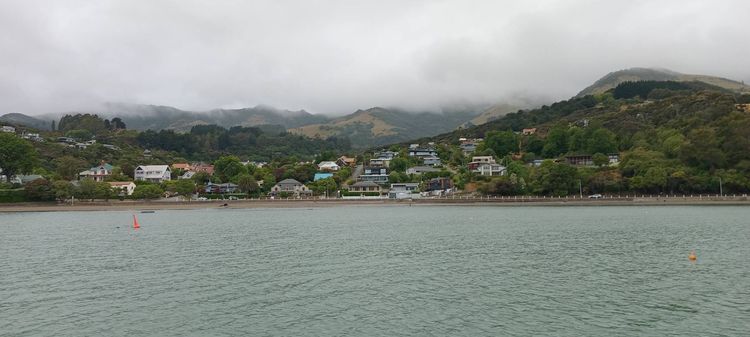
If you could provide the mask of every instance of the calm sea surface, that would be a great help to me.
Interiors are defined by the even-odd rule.
[[[0,214],[0,336],[581,336],[750,336],[750,207],[354,207],[308,209],[281,209],[158,211],[153,214],[138,214],[141,230],[131,230],[131,212],[81,212]],[[686,258],[694,248],[699,258],[694,264]]]

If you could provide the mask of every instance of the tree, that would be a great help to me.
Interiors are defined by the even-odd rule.
[[[180,179],[176,180],[172,186],[174,192],[178,193],[182,197],[187,200],[191,198],[192,194],[195,192],[196,186],[195,182],[189,179]]]
[[[595,153],[592,157],[593,162],[595,166],[601,167],[607,165],[609,162],[609,158],[607,155],[600,153]]]
[[[495,154],[501,157],[509,154],[519,152],[519,141],[517,136],[510,130],[508,131],[493,131],[487,132],[484,142],[485,147],[493,150]]]
[[[84,160],[68,155],[66,155],[61,157],[57,158],[53,161],[56,167],[56,171],[63,179],[72,180],[76,179],[81,171],[87,168],[88,164]]]
[[[52,183],[52,190],[54,195],[57,200],[62,201],[69,199],[74,193],[74,187],[69,181],[61,180],[57,180]]]
[[[565,196],[572,192],[577,191],[578,187],[578,173],[576,168],[566,164],[556,163],[552,161],[544,161],[538,169],[534,173],[532,177],[536,185],[536,192],[558,196]]]
[[[586,151],[588,154],[597,153],[602,153],[606,154],[616,152],[617,150],[617,144],[616,135],[610,131],[606,129],[602,128],[597,128],[589,134],[586,144]]]
[[[388,167],[393,172],[405,172],[409,165],[409,161],[407,159],[400,157],[396,157],[391,160],[391,161]]]
[[[31,200],[38,201],[46,201],[53,200],[55,196],[51,185],[49,181],[45,179],[37,179],[32,181],[25,184],[24,189],[26,193],[27,198]]]
[[[552,128],[547,136],[545,144],[542,151],[542,156],[545,158],[553,158],[568,151],[568,137],[566,127],[561,124]]]
[[[158,185],[137,185],[132,195],[133,199],[156,199],[161,198],[164,192]]]
[[[214,164],[215,174],[223,181],[228,181],[233,178],[240,174],[247,173],[247,168],[245,167],[237,156],[229,155],[231,156],[223,156],[216,160]]]
[[[93,200],[96,196],[97,184],[94,180],[90,179],[84,179],[80,181],[78,188],[75,193],[75,196],[79,199],[88,199]]]
[[[5,133],[0,133],[0,167],[8,180],[19,173],[28,173],[32,171],[36,163],[36,158],[37,154],[35,149],[29,142],[18,137],[13,134]]]
[[[106,201],[115,196],[115,192],[112,188],[110,184],[106,182],[97,182],[95,188],[95,197],[98,199],[103,199]]]
[[[248,174],[243,174],[238,177],[238,188],[244,193],[249,195],[257,191],[259,187],[257,182],[254,177]]]

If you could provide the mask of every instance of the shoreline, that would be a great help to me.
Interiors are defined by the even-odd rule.
[[[582,199],[578,198],[496,199],[491,198],[479,199],[381,199],[359,200],[355,199],[275,200],[191,201],[187,202],[181,201],[135,201],[79,202],[73,205],[49,202],[33,202],[9,204],[0,204],[0,213],[39,212],[92,211],[123,211],[168,210],[217,209],[289,208],[313,208],[355,206],[483,206],[509,207],[520,206],[524,207],[545,206],[567,207],[596,206],[750,206],[750,200],[746,197],[644,197],[636,198]]]

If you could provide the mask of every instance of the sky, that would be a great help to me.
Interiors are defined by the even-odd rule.
[[[632,67],[661,67],[684,73],[713,75],[750,82],[750,0],[658,0],[602,1],[591,0],[457,1],[381,0],[363,1],[147,0],[1,0],[0,5],[0,114],[15,112],[37,114],[98,109],[106,102],[165,105],[196,111],[264,105],[327,114],[343,114],[375,106],[396,107],[411,110],[434,110],[451,105],[500,103],[528,99],[553,101],[568,98],[609,72]]]

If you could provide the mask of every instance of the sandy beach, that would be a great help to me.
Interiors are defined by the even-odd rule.
[[[135,211],[150,210],[213,209],[278,208],[307,208],[353,206],[439,206],[444,205],[467,206],[496,206],[500,207],[529,206],[617,206],[701,205],[750,205],[748,198],[744,196],[725,196],[697,197],[626,197],[597,199],[565,198],[485,198],[455,199],[403,199],[399,200],[391,199],[369,199],[365,200],[351,199],[309,199],[271,200],[267,199],[239,200],[193,201],[187,202],[165,201],[103,201],[87,202],[79,201],[72,205],[68,203],[46,203],[40,202],[24,203],[0,204],[0,212],[46,212],[69,211]]]

